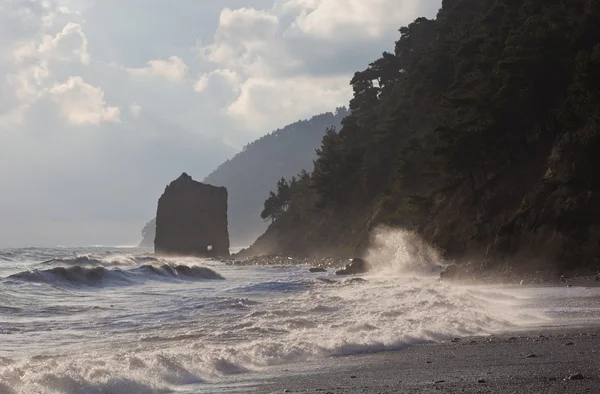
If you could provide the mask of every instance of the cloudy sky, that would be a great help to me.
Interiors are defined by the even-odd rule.
[[[71,245],[124,245],[138,243],[140,228],[155,214],[156,202],[166,184],[185,171],[199,181],[248,142],[288,123],[345,105],[351,97],[349,82],[353,72],[364,68],[384,50],[392,50],[400,28],[418,16],[434,16],[441,2],[437,0],[0,0],[0,247]]]

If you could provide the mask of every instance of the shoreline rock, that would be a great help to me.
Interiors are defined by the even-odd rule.
[[[229,242],[227,210],[227,202],[228,194],[226,188],[208,185],[195,181],[184,172],[180,177],[167,186],[164,193],[159,199],[156,220],[155,253],[159,255],[170,255],[204,257],[229,256]]]
[[[350,263],[346,265],[343,269],[336,271],[336,275],[348,275],[363,274],[369,272],[369,266],[367,262],[363,259],[359,258],[354,258]]]

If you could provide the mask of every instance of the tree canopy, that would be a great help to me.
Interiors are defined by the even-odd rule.
[[[368,228],[382,223],[422,229],[448,209],[460,209],[450,203],[457,193],[471,204],[478,204],[477,198],[505,180],[509,174],[524,168],[537,156],[549,158],[559,145],[566,150],[565,138],[575,139],[589,148],[596,140],[600,116],[600,5],[597,0],[445,0],[435,20],[420,18],[402,28],[393,52],[386,52],[351,80],[354,95],[350,103],[350,111],[338,133],[330,129],[324,136],[311,174],[306,174],[302,185],[296,180],[285,209],[278,212],[271,230],[280,239],[287,233],[330,234],[348,222],[349,212],[356,217],[354,225]],[[351,237],[341,236],[335,240],[321,235],[309,242],[350,242]],[[533,191],[536,185],[531,184],[519,197]],[[489,221],[495,221],[488,206]],[[580,187],[591,189],[596,186],[586,184]]]

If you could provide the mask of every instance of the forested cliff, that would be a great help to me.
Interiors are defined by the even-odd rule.
[[[278,184],[264,206],[263,216],[274,222],[247,253],[328,254],[358,255],[367,243],[370,230],[382,224],[415,230],[452,257],[487,258],[499,263],[510,259],[531,265],[557,263],[561,270],[582,267],[600,267],[600,179],[596,174],[600,166],[600,2],[593,0],[445,0],[435,20],[420,18],[402,29],[392,53],[385,53],[351,80],[355,95],[350,104],[351,114],[345,118],[338,133],[330,130],[323,139],[313,171]]]

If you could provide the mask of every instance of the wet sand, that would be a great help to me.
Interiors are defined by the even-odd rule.
[[[243,377],[234,384],[212,386],[208,392],[239,393],[319,393],[327,394],[356,393],[578,393],[600,393],[600,327],[579,328],[551,328],[498,336],[463,338],[459,340],[419,345],[396,351],[329,359],[321,364],[308,364],[283,367],[257,379],[257,374],[252,377]]]

